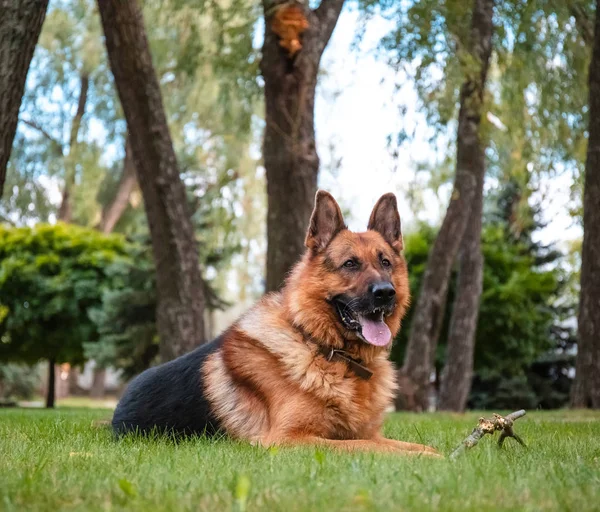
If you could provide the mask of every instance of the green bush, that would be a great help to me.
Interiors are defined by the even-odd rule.
[[[33,364],[42,359],[79,364],[84,361],[83,343],[98,341],[96,325],[89,319],[89,310],[100,305],[105,291],[120,287],[124,277],[135,263],[129,256],[130,247],[122,236],[103,234],[95,230],[60,223],[56,225],[39,224],[32,228],[26,227],[16,228],[0,225],[0,360],[22,362]]]

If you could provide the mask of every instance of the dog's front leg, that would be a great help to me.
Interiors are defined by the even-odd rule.
[[[338,450],[348,452],[364,452],[395,453],[405,455],[424,455],[428,456],[441,457],[441,455],[433,448],[423,445],[392,440],[381,437],[363,440],[333,440],[314,436],[301,435],[297,436],[292,436],[277,440],[265,440],[260,444],[267,445],[313,445],[329,447]]]
[[[405,442],[396,440],[389,439],[379,435],[376,439],[378,443],[382,443],[403,452],[407,452],[442,457],[442,456],[435,448],[425,445],[414,443]]]

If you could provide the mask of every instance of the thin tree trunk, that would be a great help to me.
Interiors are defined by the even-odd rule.
[[[445,365],[441,375],[441,382],[438,409],[461,412],[465,410],[472,380],[475,341],[483,278],[483,257],[481,249],[482,216],[483,212],[483,191],[485,168],[485,149],[482,144],[480,154],[477,158],[481,166],[480,174],[477,178],[477,188],[466,230],[462,240],[459,255],[459,268],[456,293],[450,324]]]
[[[65,182],[63,190],[62,198],[58,213],[58,219],[64,222],[68,223],[72,222],[72,215],[73,215],[71,198],[75,182],[76,153],[79,131],[85,110],[87,100],[89,85],[89,75],[85,72],[80,75],[80,91],[77,110],[72,120],[69,141],[69,153],[65,160]]]
[[[0,0],[0,154],[0,198],[2,196],[8,162],[17,128],[19,110],[24,92],[26,79],[29,68],[45,17],[48,4],[48,0]]]
[[[135,167],[142,192],[151,235],[157,275],[157,290],[158,296],[157,321],[160,338],[160,352],[163,360],[168,360],[190,350],[205,341],[204,320],[205,299],[199,264],[198,250],[184,185],[181,179],[163,105],[160,88],[152,62],[140,8],[135,0],[99,0],[98,4],[103,26],[110,64],[127,122]]]
[[[100,399],[105,397],[105,393],[106,368],[94,368],[93,377],[92,383],[90,391],[90,397],[96,399]]]
[[[571,394],[571,406],[582,407],[600,408],[600,0],[597,0],[594,33],[594,45],[589,70],[589,134],[585,172],[583,207],[584,211],[583,220],[584,234],[583,238],[578,329],[579,338],[576,362],[576,374]]]
[[[480,136],[480,125],[485,85],[491,52],[492,24],[494,0],[474,0],[469,48],[461,51],[469,51],[471,55],[470,64],[465,68],[466,78],[461,88],[457,140],[457,162],[454,188],[446,215],[430,254],[412,324],[402,372],[413,381],[416,391],[415,401],[419,410],[426,410],[429,404],[430,381],[438,338],[446,303],[448,286],[451,270],[467,226],[477,188],[477,177],[481,171],[482,144]]]
[[[266,122],[263,153],[267,179],[268,210],[267,219],[267,250],[266,291],[272,291],[280,287],[290,269],[304,251],[304,239],[316,195],[319,160],[316,149],[314,122],[314,107],[317,78],[321,57],[339,17],[344,0],[323,0],[317,9],[311,10],[304,4],[291,3],[286,0],[263,0],[265,23],[265,32],[261,70],[265,83]]]
[[[104,233],[111,233],[127,208],[131,194],[133,191],[137,182],[135,168],[130,144],[128,139],[125,148],[125,156],[123,164],[123,169],[116,193],[112,200],[103,211],[101,221],[98,229]]]
[[[68,394],[75,396],[82,394],[82,390],[79,385],[78,380],[80,372],[79,373],[79,368],[75,366],[71,366],[69,370],[68,379]]]
[[[47,387],[46,408],[54,408],[55,404],[55,398],[56,394],[55,387],[55,369],[56,363],[55,359],[50,359],[48,362],[48,378]]]

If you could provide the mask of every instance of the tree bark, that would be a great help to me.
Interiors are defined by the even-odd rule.
[[[76,151],[80,126],[85,112],[89,86],[89,75],[85,72],[80,75],[80,91],[77,109],[72,121],[69,140],[69,153],[65,160],[65,182],[63,190],[62,198],[58,213],[58,220],[68,223],[72,222],[72,206],[71,197],[75,181]]]
[[[450,324],[444,370],[442,372],[438,409],[461,412],[465,410],[473,376],[473,362],[476,333],[483,279],[483,257],[481,249],[482,216],[483,212],[483,192],[485,169],[485,149],[482,143],[477,161],[482,165],[477,180],[477,186],[466,230],[463,236],[459,253],[459,268],[456,293]]]
[[[600,0],[597,0],[594,33],[594,42],[589,71],[589,133],[584,183],[583,220],[584,233],[583,237],[578,329],[579,340],[576,362],[576,374],[571,394],[571,406],[580,407],[600,408],[600,194]]]
[[[48,362],[48,378],[47,387],[46,408],[54,408],[55,404],[55,398],[56,394],[55,387],[55,369],[56,363],[55,359],[50,359]]]
[[[157,324],[160,337],[160,351],[162,359],[166,361],[190,350],[205,341],[204,318],[205,299],[199,264],[198,250],[183,182],[180,177],[172,141],[168,127],[159,85],[152,62],[140,7],[135,0],[99,0],[98,2],[110,64],[126,119],[131,142],[134,164],[143,196],[152,242],[157,275]]]
[[[436,348],[446,303],[448,284],[453,264],[467,226],[477,188],[477,178],[481,172],[483,151],[480,133],[483,100],[491,49],[493,26],[492,22],[494,5],[494,0],[474,0],[469,47],[464,50],[470,53],[472,63],[465,70],[466,78],[461,88],[457,140],[457,161],[454,188],[445,217],[430,254],[414,316],[402,371],[415,384],[417,409],[424,410],[429,406],[430,376],[433,369]]]
[[[98,227],[99,230],[106,234],[111,233],[125,211],[129,203],[129,199],[135,187],[137,180],[130,142],[127,140],[125,148],[125,156],[123,164],[123,169],[116,193],[112,200],[103,211],[101,221]]]
[[[265,23],[265,32],[261,70],[265,83],[266,125],[264,139],[263,156],[267,179],[268,210],[267,217],[267,252],[266,291],[272,291],[280,287],[290,269],[304,251],[304,238],[314,204],[319,166],[319,159],[316,149],[314,122],[314,107],[317,78],[321,57],[337,22],[344,0],[322,0],[318,8],[312,10],[304,3],[281,0],[263,0]]]
[[[7,166],[16,132],[19,112],[29,68],[45,17],[48,4],[48,0],[0,0],[0,67],[0,198],[2,196]]]

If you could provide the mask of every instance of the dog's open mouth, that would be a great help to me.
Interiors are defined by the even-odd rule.
[[[386,346],[391,340],[391,332],[384,320],[384,309],[376,308],[368,312],[358,312],[351,308],[346,301],[338,299],[333,301],[341,321],[347,329],[355,331],[359,338],[365,342],[377,346]]]

